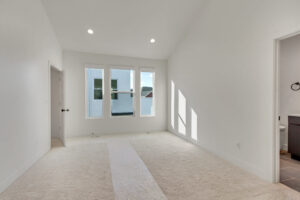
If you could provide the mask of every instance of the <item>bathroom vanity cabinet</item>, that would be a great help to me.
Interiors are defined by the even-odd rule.
[[[300,115],[291,115],[293,116],[288,116],[288,150],[290,154],[291,152],[291,158],[299,160],[300,158]]]

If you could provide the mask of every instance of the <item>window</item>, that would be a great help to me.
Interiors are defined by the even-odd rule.
[[[111,81],[111,115],[114,116],[133,116],[134,114],[134,70],[128,69],[111,69],[110,77]]]
[[[111,85],[112,91],[115,91],[116,92],[118,87],[118,81],[116,80],[111,80]],[[113,100],[117,100],[118,98],[118,93],[112,93],[111,96],[111,97]]]
[[[153,72],[141,72],[141,78],[140,76],[141,86],[141,97],[140,102],[141,116],[152,116],[155,114],[154,111],[154,91],[155,73]]]
[[[90,118],[97,118],[102,117],[102,113],[103,107],[102,109],[103,97],[103,69],[91,68],[86,68],[86,76],[87,102],[87,117]]]
[[[103,98],[102,93],[102,79],[94,79],[94,100],[101,100]]]

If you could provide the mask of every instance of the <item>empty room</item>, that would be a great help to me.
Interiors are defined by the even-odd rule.
[[[0,200],[206,200],[300,200],[300,15],[300,0],[110,0],[0,0]]]

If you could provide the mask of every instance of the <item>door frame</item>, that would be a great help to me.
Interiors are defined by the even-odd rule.
[[[52,106],[51,97],[51,70],[52,68],[56,70],[61,73],[62,79],[62,84],[61,84],[63,96],[64,94],[64,71],[59,68],[58,65],[55,64],[49,60],[48,63],[48,90],[49,98],[48,96],[49,101],[48,114],[49,119],[48,124],[49,128],[50,146],[51,149],[51,135],[52,137],[51,128],[51,110]],[[63,114],[62,118],[63,122],[63,126],[61,130],[61,138],[60,138],[63,145],[64,147],[65,145],[65,128],[64,123],[65,117]],[[64,97],[63,99],[63,108],[64,106]]]
[[[274,132],[273,139],[273,182],[275,183],[279,183],[280,181],[280,128],[280,123],[278,119],[280,112],[280,59],[280,42],[285,39],[296,36],[296,35],[300,35],[300,31],[297,31],[290,34],[285,35],[278,38],[274,39],[274,93],[273,110],[274,108],[273,117],[273,134]]]

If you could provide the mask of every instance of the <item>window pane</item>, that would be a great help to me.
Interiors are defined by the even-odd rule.
[[[129,69],[112,69],[111,72],[111,110],[112,116],[133,115],[134,115],[134,99],[133,101],[134,95],[133,96],[134,88],[134,71]]]
[[[87,95],[88,111],[87,113],[88,117],[102,117],[102,107],[103,91],[103,87],[102,89],[103,83],[103,69],[88,68],[86,69],[87,81]]]
[[[117,116],[132,115],[134,114],[133,105],[133,98],[130,93],[118,93],[118,99],[116,100],[112,99],[111,106],[112,106],[111,108],[112,116]]]
[[[102,79],[94,79],[94,98],[95,100],[99,100],[102,99]]]
[[[142,116],[153,115],[154,115],[154,93],[153,95],[154,79],[155,73],[153,72],[141,72],[141,113]]]
[[[118,86],[118,80],[111,80],[111,84],[112,90],[117,90]]]
[[[102,90],[96,90],[95,88],[94,93],[94,100],[102,100],[103,96],[102,98]]]
[[[111,72],[111,83],[112,88],[110,89],[115,89],[118,91],[131,91],[131,89],[134,90],[134,86],[133,81],[134,81],[133,77],[134,71],[129,69],[112,69]]]
[[[111,80],[111,87],[112,91],[117,91],[118,85],[118,80]],[[115,100],[118,99],[118,93],[112,93],[111,96],[111,98]]]
[[[94,79],[94,88],[97,89],[102,89],[102,79]]]
[[[117,100],[118,98],[118,93],[112,93],[111,96],[112,101],[113,100]]]

